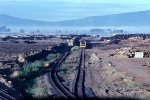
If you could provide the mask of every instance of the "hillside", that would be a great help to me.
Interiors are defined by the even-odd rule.
[[[19,18],[7,15],[3,14],[0,14],[0,25],[7,25],[5,26],[10,25],[17,26],[24,25],[22,26],[27,25],[31,25],[32,26],[33,25],[37,26],[42,25],[48,25],[49,23],[48,22],[40,21],[31,20]]]
[[[126,13],[118,14],[109,15],[101,16],[96,16],[84,18],[82,19],[72,20],[61,22],[62,25],[66,25],[69,26],[67,25],[75,26],[79,25],[80,26],[145,26],[150,25],[150,21],[149,17],[150,15],[150,11],[141,11],[139,12]]]
[[[39,21],[24,19],[13,17],[8,15],[0,14],[0,25],[16,25],[14,26],[23,25],[23,26],[25,25],[38,26],[42,25],[59,26],[146,26],[150,25],[150,21],[149,17],[150,15],[150,11],[139,11],[141,12],[137,12],[125,13],[117,14],[101,16],[95,16],[89,17],[73,20],[60,21],[54,22],[43,21]]]

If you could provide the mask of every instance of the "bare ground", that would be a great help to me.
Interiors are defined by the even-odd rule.
[[[92,89],[92,90],[96,96],[97,97],[122,97],[141,98],[145,98],[143,99],[150,97],[149,89],[147,88],[149,88],[148,83],[150,86],[148,76],[149,78],[149,69],[146,68],[142,66],[140,66],[146,59],[141,60],[139,59],[129,59],[121,58],[123,59],[117,58],[119,59],[114,58],[110,58],[109,59],[108,54],[114,52],[111,50],[103,50],[95,48],[93,49],[87,49],[86,52],[86,69],[85,82],[85,86]],[[97,57],[101,58],[99,62],[92,62],[90,61],[90,57],[92,53],[97,53]],[[147,87],[145,84],[143,83],[147,83]]]
[[[100,50],[96,50],[101,52],[98,53],[98,57],[100,57],[108,61],[109,63],[110,61],[113,65],[115,67],[119,70],[126,73],[131,76],[134,77],[135,77],[136,80],[146,84],[150,84],[150,78],[149,80],[150,74],[150,69],[144,66],[142,66],[142,65],[146,64],[144,63],[149,61],[149,58],[140,58],[142,59],[136,58],[122,58],[112,57],[108,57],[109,54],[115,51],[113,50],[106,50],[108,51]]]

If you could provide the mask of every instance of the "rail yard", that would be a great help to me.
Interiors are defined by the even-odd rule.
[[[148,100],[150,97],[150,59],[149,61],[150,53],[150,35],[146,34],[125,34],[121,35],[116,35],[109,37],[105,37],[85,35],[59,35],[61,36],[52,35],[46,36],[42,35],[20,36],[6,36],[0,37],[0,99],[5,100],[9,100],[36,99],[51,99],[64,98],[68,99],[72,98],[74,99],[93,98],[120,99],[122,98],[135,100],[136,99]]]

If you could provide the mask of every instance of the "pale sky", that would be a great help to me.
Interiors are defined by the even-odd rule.
[[[150,10],[150,0],[0,0],[0,14],[5,14],[17,17],[28,19],[38,20],[53,21],[67,20],[74,19],[82,18],[92,16],[98,16],[102,15],[115,14],[128,12],[132,12],[141,11]]]

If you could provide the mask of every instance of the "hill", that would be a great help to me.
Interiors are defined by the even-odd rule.
[[[36,26],[43,25],[48,25],[49,23],[50,22],[39,21],[24,19],[15,17],[3,14],[0,14],[0,25],[4,25],[8,26],[6,25],[20,26],[20,25],[25,26],[23,25],[27,26],[25,25],[32,25],[30,26],[34,25]]]
[[[58,21],[54,22],[43,21],[39,21],[24,19],[13,17],[8,15],[0,14],[0,25],[16,25],[14,26],[23,25],[38,26],[42,25],[57,26],[146,26],[150,25],[150,20],[149,18],[150,14],[150,10],[148,11],[144,11],[134,12],[126,13],[116,14],[101,16],[95,16],[89,17],[73,20]]]

